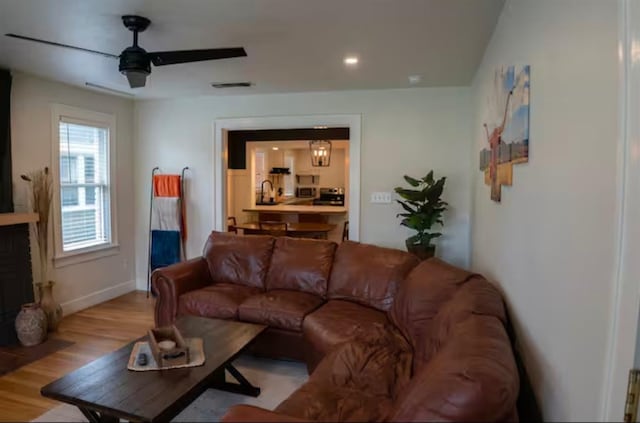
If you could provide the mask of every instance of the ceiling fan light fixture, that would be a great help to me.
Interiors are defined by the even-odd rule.
[[[143,71],[135,70],[130,70],[126,72],[123,72],[126,76],[131,88],[138,88],[146,86],[146,79],[149,74]]]
[[[311,160],[312,167],[329,167],[330,164],[332,145],[331,141],[327,140],[310,140],[309,144]]]

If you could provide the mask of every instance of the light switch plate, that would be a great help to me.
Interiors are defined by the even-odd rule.
[[[370,202],[372,203],[385,204],[390,204],[392,201],[390,192],[372,192],[371,194],[371,198]]]

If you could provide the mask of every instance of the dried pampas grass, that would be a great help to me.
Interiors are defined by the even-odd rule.
[[[21,175],[21,178],[29,183],[30,193],[30,199],[32,210],[39,215],[39,220],[32,226],[39,250],[41,271],[41,282],[46,282],[48,279],[48,231],[50,211],[52,200],[53,191],[52,187],[53,181],[48,166],[43,169],[34,171]]]

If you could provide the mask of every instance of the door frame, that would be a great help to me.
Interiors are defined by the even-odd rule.
[[[619,1],[618,31],[619,73],[619,117],[617,191],[617,210],[618,214],[615,256],[614,283],[611,308],[611,318],[605,366],[601,421],[623,421],[624,409],[628,379],[628,371],[634,367],[635,355],[640,353],[636,348],[638,338],[640,302],[640,261],[637,256],[640,249],[640,120],[640,76],[640,3],[628,0]]]
[[[349,229],[349,240],[360,241],[360,214],[361,194],[360,185],[361,137],[361,114],[337,114],[335,115],[304,115],[260,117],[245,117],[216,119],[213,124],[214,138],[214,180],[215,194],[213,200],[213,209],[214,229],[218,231],[226,231],[226,195],[228,162],[227,135],[228,131],[239,130],[289,129],[299,129],[319,127],[349,127],[349,207],[348,211]]]

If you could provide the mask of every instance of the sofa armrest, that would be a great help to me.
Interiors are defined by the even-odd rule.
[[[178,300],[181,295],[187,292],[202,288],[213,283],[208,268],[206,260],[202,257],[189,260],[156,270],[152,273],[151,282],[153,291],[157,296],[155,308],[155,323],[157,327],[169,325],[174,323],[176,319],[178,308]]]
[[[302,419],[281,414],[261,408],[249,405],[237,405],[230,408],[220,421],[225,422],[309,422],[309,420]]]

